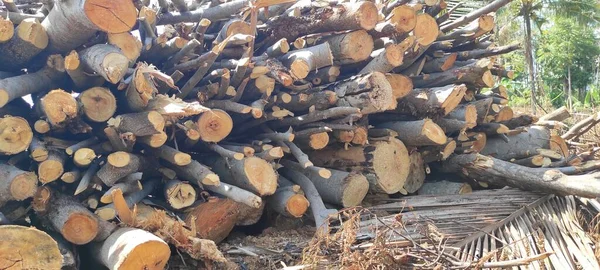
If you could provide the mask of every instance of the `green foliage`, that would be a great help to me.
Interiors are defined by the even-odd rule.
[[[584,25],[578,24],[575,20],[570,18],[556,17],[553,21],[553,25],[542,33],[537,53],[539,62],[542,67],[542,74],[545,84],[549,89],[551,96],[556,96],[568,88],[568,69],[571,68],[571,78],[573,93],[582,92],[577,90],[585,89],[593,80],[594,71],[596,66],[596,60],[600,54],[600,48],[598,45],[598,40],[594,33],[594,30]],[[563,99],[559,99],[554,105],[561,105]]]

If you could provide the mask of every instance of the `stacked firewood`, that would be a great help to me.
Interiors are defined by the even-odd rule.
[[[565,141],[545,126],[527,127],[538,121],[529,115],[516,115],[508,105],[507,89],[497,83],[497,78],[515,76],[501,65],[497,56],[519,49],[518,45],[499,47],[491,42],[495,11],[511,1],[498,0],[457,20],[449,21],[453,8],[442,0],[344,1],[235,0],[229,1],[167,1],[94,0],[34,1],[4,0],[0,32],[0,138],[1,166],[0,191],[0,223],[34,226],[49,233],[18,226],[0,226],[0,249],[18,257],[29,268],[78,267],[78,251],[88,248],[99,263],[111,269],[163,269],[170,255],[169,243],[198,260],[224,261],[214,243],[223,240],[235,226],[255,224],[266,210],[294,218],[303,217],[309,208],[318,228],[341,208],[360,205],[367,194],[462,192],[465,186],[443,181],[423,186],[427,174],[433,171],[459,173],[482,186],[512,186],[560,194],[572,194],[595,197],[600,194],[594,178],[566,175],[590,169],[590,165],[571,167]]]

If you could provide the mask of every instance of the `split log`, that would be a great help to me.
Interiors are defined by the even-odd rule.
[[[136,9],[132,1],[113,1],[108,3],[101,0],[69,0],[56,3],[46,18],[43,20],[42,25],[46,30],[50,43],[47,51],[54,53],[64,53],[76,48],[85,43],[95,35],[99,30],[109,33],[119,33],[126,32],[132,29],[136,21]]]
[[[347,172],[330,169],[331,176],[326,179],[313,170],[308,170],[304,169],[299,171],[311,180],[318,191],[324,202],[342,206],[343,208],[356,206],[361,203],[369,190],[369,183],[366,178],[366,177],[359,173],[353,172]],[[294,170],[298,168],[298,166],[289,166],[293,162],[285,160],[280,161],[284,166]]]
[[[90,247],[95,259],[100,262],[109,269],[119,270],[132,269],[150,269],[154,270],[163,269],[168,262],[171,253],[168,244],[153,234],[140,229],[130,228],[119,228],[110,235],[106,240],[92,244]]]
[[[126,104],[129,109],[135,112],[138,112],[152,109],[146,107],[149,107],[149,102],[155,97],[158,92],[155,85],[150,76],[150,72],[155,71],[153,67],[149,67],[147,64],[142,63],[137,65],[131,77],[131,80],[125,91]]]
[[[48,46],[48,37],[42,25],[35,19],[25,19],[15,28],[14,33],[10,39],[4,42],[0,43],[0,60],[3,64],[0,69],[4,71],[18,71],[23,67],[30,63],[30,61]]]
[[[375,126],[378,128],[387,128],[396,131],[400,140],[408,145],[415,146],[442,145],[446,143],[447,137],[442,129],[430,119],[423,119],[425,120],[413,121],[401,121],[382,123]]]
[[[557,194],[562,196],[567,194],[572,195],[593,198],[600,196],[600,185],[598,179],[598,173],[588,175],[568,176],[556,169],[536,168],[529,168],[494,158],[486,156],[474,154],[468,155],[459,155],[449,158],[444,164],[444,170],[457,173],[469,178],[478,180],[501,186],[507,185],[531,191]]]
[[[33,196],[35,194],[37,186],[37,178],[35,174],[36,173],[23,171],[11,165],[0,163],[1,174],[0,177],[0,207],[9,201],[22,201]]]
[[[28,122],[24,119],[20,117],[14,117],[8,116],[0,119],[0,153],[6,155],[17,154],[26,150],[32,141],[33,133],[30,127]]]
[[[412,115],[418,117],[429,117],[434,118],[447,115],[455,109],[460,104],[467,89],[465,85],[452,85],[444,87],[421,89],[414,89],[400,101],[394,112]]]
[[[0,230],[0,268],[5,269],[61,269],[63,262],[63,257],[56,241],[46,233],[33,227],[10,225],[1,225]]]
[[[98,233],[99,229],[97,217],[83,206],[77,202],[74,198],[68,197],[48,187],[42,187],[37,190],[32,203],[33,208],[40,216],[48,221],[54,231],[58,232],[68,241],[77,245],[87,244],[95,238]]]
[[[310,153],[311,160],[318,166],[333,168],[344,171],[354,171],[359,172],[365,176],[369,182],[371,191],[375,192],[391,194],[396,193],[401,189],[408,175],[410,163],[408,151],[402,142],[396,139],[391,139],[388,141],[378,141],[370,145],[359,147],[350,147],[347,149],[338,149],[328,148]]]
[[[26,95],[53,89],[60,84],[65,77],[64,60],[62,56],[58,55],[52,55],[47,58],[46,66],[42,69],[36,72],[8,78],[0,80],[0,108],[4,106],[11,101],[18,98]]]
[[[241,160],[238,160],[226,158],[208,158],[202,158],[220,177],[221,181],[228,183],[253,192],[261,196],[270,195],[275,192],[277,185],[277,175],[272,166],[267,162],[257,157],[246,157]]]
[[[436,196],[445,195],[456,195],[467,194],[472,192],[472,187],[468,183],[464,183],[454,182],[443,180],[444,181],[428,182],[424,183],[422,187],[418,191],[418,195],[438,195]]]

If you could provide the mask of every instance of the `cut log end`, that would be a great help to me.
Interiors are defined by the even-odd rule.
[[[96,236],[98,232],[98,221],[91,215],[75,213],[76,214],[71,214],[64,224],[61,233],[65,238],[65,239],[74,244],[81,245],[88,243],[93,240]]]
[[[96,122],[105,122],[113,116],[115,112],[117,107],[116,100],[114,96],[109,89],[102,87],[94,87],[83,92],[79,97],[82,104],[83,111],[86,117],[90,120]]]
[[[142,137],[139,140],[144,143],[153,148],[157,148],[165,144],[168,139],[168,135],[164,132],[160,131],[162,132],[148,136]]]
[[[10,185],[10,194],[14,200],[21,201],[31,197],[35,194],[38,180],[34,172],[26,172],[16,176],[13,180]]]
[[[2,43],[6,42],[12,38],[14,34],[14,24],[8,19],[0,19],[0,43]]]
[[[416,25],[414,29],[414,35],[416,38],[418,43],[423,46],[427,46],[434,42],[438,38],[439,34],[439,27],[437,23],[435,18],[427,14],[423,13],[418,15],[416,19]]]
[[[43,120],[37,120],[34,124],[34,130],[39,133],[42,134],[48,133],[49,132],[51,128],[49,123],[47,121]]]
[[[0,254],[2,254],[0,260],[0,269],[61,269],[63,260],[60,250],[56,241],[46,233],[37,229],[32,227],[10,225],[0,226]]]
[[[400,140],[394,139],[387,142],[380,142],[375,145],[375,149],[372,154],[373,169],[378,178],[378,184],[383,191],[389,194],[398,192],[408,177],[410,162],[408,151],[405,146]]]
[[[129,60],[124,54],[120,53],[107,53],[102,62],[102,67],[105,67],[106,79],[110,82],[114,84],[118,83],[125,75],[125,73],[127,70],[127,66],[129,66]],[[108,68],[113,67],[115,68]]]
[[[300,194],[295,194],[290,197],[286,203],[286,211],[291,215],[298,218],[302,216],[307,210],[309,206],[309,203],[305,196]]]
[[[233,121],[229,114],[224,111],[217,109],[212,110],[204,113],[200,116],[196,122],[201,139],[206,142],[219,142],[225,138],[229,135],[233,128]]]
[[[248,182],[253,186],[259,191],[260,195],[269,195],[274,193],[277,187],[277,175],[270,163],[269,163],[264,160],[257,157],[249,157],[244,159],[244,172],[248,179]]]
[[[46,116],[47,120],[53,125],[60,125],[69,120],[77,117],[78,113],[78,106],[76,101],[74,97],[70,94],[60,89],[51,91],[42,98],[41,106],[43,111]]]
[[[342,199],[342,205],[345,207],[351,207],[359,205],[367,194],[369,190],[369,183],[364,175],[356,173],[351,173],[346,180],[345,187],[343,192]]]
[[[121,228],[110,235],[103,243],[97,255],[104,265],[110,269],[118,269],[122,270],[129,269],[136,269],[157,270],[164,269],[167,263],[171,253],[168,244],[156,236],[144,230],[128,228]]]
[[[84,2],[84,12],[92,23],[101,30],[108,33],[119,33],[126,32],[132,29],[136,22],[137,16],[137,11],[132,1],[125,1],[121,0],[117,1],[101,0],[93,0]]]
[[[202,185],[217,186],[220,184],[220,179],[218,175],[213,173],[209,173],[205,178],[201,180]]]
[[[176,183],[168,186],[165,190],[165,196],[170,206],[176,209],[182,209],[186,207],[190,206],[196,201],[197,195],[195,189],[189,184],[177,181]]]
[[[365,30],[369,30],[373,29],[376,25],[379,19],[379,15],[377,7],[373,3],[365,1],[366,2],[361,2],[356,12],[356,18],[360,27]]]
[[[0,153],[7,154],[7,155],[16,154],[25,151],[31,142],[33,137],[33,133],[27,121],[20,117],[6,117],[0,119]]]
[[[115,167],[120,168],[122,168],[130,164],[131,160],[131,156],[128,152],[118,151],[120,152],[111,153],[107,158],[108,163]]]
[[[73,160],[73,161],[77,166],[81,167],[85,167],[91,164],[91,163],[96,157],[97,156],[94,150],[90,148],[83,148],[78,150],[74,153]]]
[[[64,170],[63,163],[58,160],[49,159],[44,161],[38,165],[38,169],[39,181],[44,184],[52,182],[56,180],[63,174]]]
[[[17,34],[19,38],[35,47],[44,50],[48,45],[48,37],[46,32],[40,23],[36,19],[30,18],[22,21],[19,25]]]
[[[313,134],[309,136],[309,145],[312,149],[317,150],[325,148],[328,145],[329,141],[329,134],[326,132],[323,132],[319,133]]]
[[[447,138],[442,128],[439,127],[439,126],[429,119],[426,119],[422,127],[421,134],[428,138],[431,142],[441,145],[445,144],[447,140]]]
[[[386,77],[388,81],[392,87],[394,96],[397,100],[401,99],[409,94],[413,89],[413,85],[412,80],[408,77],[401,74],[386,74]]]
[[[390,19],[391,24],[393,25],[398,32],[402,33],[406,33],[413,30],[417,23],[417,18],[415,10],[411,7],[407,5],[402,5],[393,9],[391,13],[392,17]]]

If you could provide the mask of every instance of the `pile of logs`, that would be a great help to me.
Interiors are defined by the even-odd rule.
[[[266,210],[295,219],[309,215],[320,229],[341,208],[360,205],[367,194],[438,194],[442,192],[466,192],[472,188],[509,185],[531,190],[593,197],[600,196],[600,189],[594,177],[569,175],[595,169],[596,163],[573,162],[564,140],[547,127],[552,117],[535,127],[536,117],[515,114],[508,105],[507,88],[497,84],[497,78],[515,76],[498,62],[498,56],[518,49],[518,45],[499,47],[493,44],[494,12],[511,0],[498,0],[457,20],[448,20],[454,9],[442,0],[345,1],[236,0],[226,1],[63,0],[59,1],[2,0],[0,27],[0,169],[0,224],[13,224],[0,227],[0,268],[9,270],[15,261],[27,269],[78,268],[80,251],[89,250],[98,263],[112,269],[163,269],[171,253],[168,243],[197,260],[221,262],[225,260],[215,246],[237,226],[257,223]],[[452,172],[465,176],[466,182],[424,182],[427,174]]]

